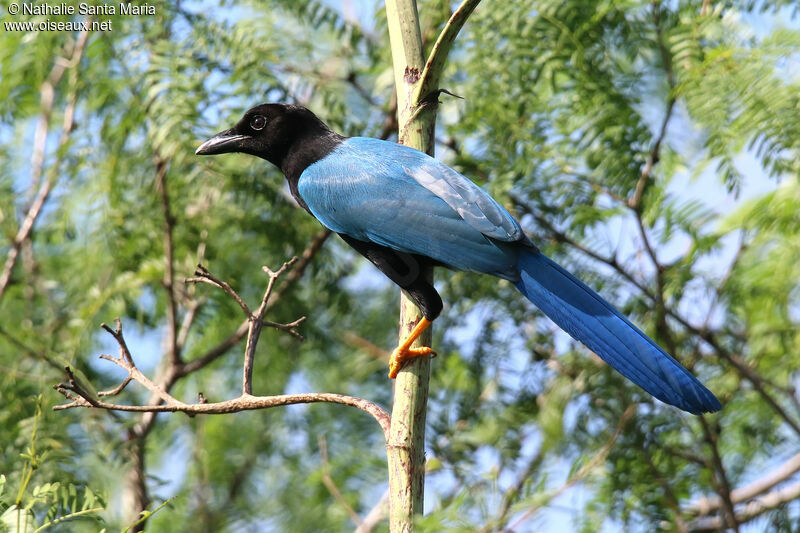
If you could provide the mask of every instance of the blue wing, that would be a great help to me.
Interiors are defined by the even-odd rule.
[[[373,242],[403,252],[425,255],[454,268],[488,273],[511,279],[518,279],[516,246],[510,244],[525,238],[517,221],[483,190],[466,178],[435,159],[419,151],[394,143],[376,139],[355,137],[347,139],[325,158],[309,166],[302,174],[298,182],[298,192],[316,218],[332,230],[363,241]]]

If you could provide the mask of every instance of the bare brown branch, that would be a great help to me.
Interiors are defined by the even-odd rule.
[[[218,279],[211,274],[207,269],[200,264],[198,264],[194,273],[196,277],[184,279],[184,283],[206,283],[221,289],[233,299],[234,299],[248,318],[252,313],[247,305],[238,294],[228,283]]]
[[[365,516],[361,525],[360,524],[353,533],[371,533],[377,525],[387,517],[388,513],[388,503],[389,491],[387,489],[378,501],[373,507]]]
[[[262,267],[265,272],[269,274],[269,282],[258,310],[254,313],[251,313],[248,318],[249,324],[249,330],[245,349],[245,353],[243,369],[243,394],[248,395],[252,394],[252,376],[256,346],[260,336],[261,331],[264,325],[263,318],[276,281],[280,275],[284,273],[287,269],[297,261],[297,257],[293,257],[290,261],[284,263],[280,269],[274,272],[266,267]]]
[[[666,77],[669,91],[665,113],[658,135],[651,149],[634,190],[634,194],[628,202],[628,206],[636,212],[641,214],[641,201],[654,167],[660,161],[660,150],[666,136],[668,125],[673,113],[676,102],[676,97],[674,93],[676,82],[672,64],[672,57],[664,39],[661,18],[660,6],[659,2],[654,2],[652,7],[653,11],[653,18],[658,46]],[[648,252],[653,258],[653,250],[648,248]]]
[[[116,387],[112,389],[106,391],[102,391],[98,392],[98,397],[114,396],[117,395],[124,390],[127,385],[134,379],[129,375]]]
[[[80,62],[89,34],[88,30],[81,31],[73,48],[70,61],[58,56],[48,77],[42,85],[40,91],[40,118],[36,129],[31,164],[31,191],[37,191],[26,213],[12,242],[0,275],[0,301],[7,289],[23,243],[28,239],[56,181],[61,160],[62,149],[68,141],[74,124],[74,112],[77,100],[77,91],[73,85],[65,109],[57,153],[57,157],[44,183],[39,187],[44,163],[44,156],[56,86],[67,69],[76,68]]]
[[[138,382],[147,388],[154,396],[170,405],[178,405],[183,403],[173,397],[162,387],[152,381],[139,371],[134,362],[131,354],[124,339],[121,321],[117,317],[116,322],[117,328],[113,330],[105,324],[100,325],[113,336],[119,345],[120,351],[120,357],[103,354],[98,357],[113,362],[128,372],[127,380],[132,379]],[[80,391],[74,388],[70,389],[80,395],[89,401]],[[123,382],[118,388],[121,391],[127,383]],[[106,397],[114,394],[105,394]]]
[[[140,405],[130,405],[110,403],[93,398],[82,388],[78,389],[82,392],[73,391],[73,385],[60,384],[55,387],[72,402],[66,404],[55,406],[53,410],[62,410],[77,407],[90,407],[116,411],[157,413],[164,412],[180,412],[190,414],[224,414],[250,410],[265,409],[280,406],[310,403],[333,403],[355,407],[371,415],[386,433],[389,427],[389,414],[382,408],[373,402],[360,398],[333,393],[305,393],[268,396],[251,396],[243,395],[237,398],[221,402],[188,404],[181,402],[170,404]],[[78,394],[77,398],[69,393]],[[85,392],[86,396],[80,395]]]
[[[363,520],[347,501],[330,475],[330,465],[328,457],[327,445],[327,441],[324,435],[318,435],[318,442],[322,464],[322,480],[331,495],[345,510],[352,521],[360,528],[363,524]]]
[[[718,426],[712,426],[703,415],[699,417],[703,431],[704,437],[710,448],[713,468],[712,474],[712,485],[722,501],[721,511],[724,522],[725,529],[732,529],[738,533],[739,529],[739,525],[731,498],[731,490],[726,470],[722,461],[718,446],[719,430]]]
[[[738,508],[735,517],[736,523],[745,523],[773,509],[775,509],[800,497],[800,482],[796,482],[779,489],[777,489],[759,497]],[[727,521],[723,516],[713,516],[709,517],[702,517],[691,524],[692,531],[720,531],[725,529]]]
[[[232,348],[246,336],[249,329],[249,320],[245,320],[234,332],[221,342],[196,359],[184,363],[177,373],[176,378],[185,376],[202,368],[213,362]],[[285,276],[282,284],[271,297],[267,310],[277,303],[284,292],[290,288],[303,274],[313,258],[319,251],[324,243],[331,234],[330,230],[324,229],[315,236],[300,256],[298,261],[294,268]]]
[[[567,480],[564,484],[554,491],[547,495],[547,497],[527,510],[508,527],[506,531],[517,531],[521,524],[528,520],[544,506],[565,491],[588,476],[593,470],[603,463],[627,424],[634,414],[636,409],[636,405],[629,405],[623,413],[613,433],[594,457],[593,457]]]
[[[526,482],[530,480],[531,476],[539,469],[545,456],[542,450],[537,450],[536,454],[529,460],[527,466],[523,468],[514,483],[504,492],[502,501],[500,505],[500,510],[493,522],[486,525],[481,531],[488,533],[489,531],[504,530],[504,525],[509,518],[509,513],[513,504],[518,500]]]
[[[178,305],[176,291],[174,283],[175,276],[174,271],[174,241],[173,237],[175,220],[171,210],[170,198],[167,183],[167,172],[169,164],[168,160],[156,155],[154,162],[156,173],[156,187],[160,196],[163,221],[163,230],[165,271],[162,283],[167,295],[167,326],[166,330],[169,364],[178,367],[181,362],[180,346],[178,340],[179,335],[178,326]]]
[[[793,456],[779,467],[766,475],[742,487],[732,490],[730,494],[730,500],[735,505],[757,497],[769,491],[795,474],[800,470],[800,453]],[[720,497],[703,497],[694,502],[687,507],[686,512],[703,516],[709,515],[719,510],[724,505]]]
[[[386,438],[390,422],[389,414],[375,403],[359,398],[331,393],[312,393],[257,397],[252,395],[252,366],[259,333],[263,326],[273,325],[284,331],[298,335],[294,329],[304,321],[304,317],[287,324],[280,324],[264,321],[263,316],[267,309],[277,280],[295,262],[296,258],[285,263],[276,272],[264,267],[269,276],[269,282],[257,312],[249,314],[247,323],[249,327],[245,353],[243,394],[237,398],[221,402],[211,403],[201,397],[199,403],[189,404],[180,401],[169,394],[168,388],[159,383],[173,384],[176,379],[175,375],[169,375],[158,383],[151,380],[136,367],[124,337],[121,320],[116,319],[116,329],[102,323],[103,328],[114,337],[119,346],[119,356],[101,355],[102,359],[110,361],[124,369],[129,374],[118,387],[94,395],[78,381],[69,367],[65,369],[68,380],[54,387],[71,402],[54,408],[60,410],[78,407],[89,407],[109,410],[148,413],[149,417],[144,418],[131,430],[136,438],[142,438],[152,425],[156,412],[183,412],[189,414],[219,414],[266,408],[290,404],[324,402],[353,406],[370,414],[380,425]],[[103,401],[99,398],[118,395],[132,381],[136,381],[150,391],[152,399],[150,405],[128,405]],[[203,269],[207,274],[203,275],[203,280],[214,279],[213,284],[221,288],[234,299],[242,300],[227,283],[217,280]]]
[[[265,320],[261,321],[262,325],[288,333],[300,341],[304,341],[304,337],[295,329],[301,325],[306,319],[305,315],[296,320],[292,322],[284,324],[274,322]]]

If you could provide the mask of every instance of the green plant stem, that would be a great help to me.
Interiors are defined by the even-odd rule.
[[[75,512],[57,518],[50,522],[48,522],[36,529],[33,533],[39,533],[62,522],[78,518],[89,515],[93,513],[98,513],[104,511],[106,507],[98,507],[94,508],[91,508]]]
[[[425,62],[417,8],[415,0],[386,0],[386,6],[398,107],[399,142],[427,153],[433,156],[436,112],[436,99],[430,102],[427,98],[436,91],[452,42],[479,0],[464,0],[445,26],[435,44],[429,58]],[[389,510],[390,532],[396,533],[413,531],[413,516],[423,514],[425,456],[424,454],[426,413],[431,363],[429,357],[420,357],[406,364],[396,378],[391,423],[387,445],[389,477]],[[421,318],[421,312],[404,292],[401,298],[399,338],[402,342]],[[431,346],[432,337],[430,327],[417,341],[414,346]],[[423,275],[429,282],[433,283],[433,269],[429,268]]]
[[[35,446],[38,423],[42,413],[41,408],[41,395],[37,399],[37,403],[30,443],[28,451],[26,455],[26,461],[23,467],[23,471],[17,496],[15,503],[19,509],[22,507],[22,502],[24,495],[31,480],[33,473],[38,466],[38,460],[36,454],[36,448]]]
[[[470,15],[481,1],[479,0],[463,0],[453,13],[437,39],[433,47],[423,70],[421,80],[417,86],[417,90],[414,96],[414,101],[418,102],[439,88],[439,82],[450,50],[459,32]]]
[[[430,358],[420,357],[406,364],[396,377],[391,423],[387,445],[387,456],[389,475],[389,512],[390,532],[396,533],[413,531],[413,517],[423,512],[425,422],[430,371]],[[415,0],[387,0],[386,4],[398,106],[399,142],[432,154],[435,113],[415,113],[416,104],[414,96],[419,84],[424,66],[421,35]],[[421,316],[415,304],[403,293],[401,300],[399,337],[402,341],[410,332]],[[416,345],[431,345],[430,327],[418,340]],[[432,281],[432,268],[423,275]]]

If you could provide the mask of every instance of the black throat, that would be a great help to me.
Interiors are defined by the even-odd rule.
[[[297,121],[292,121],[289,131],[283,131],[285,144],[274,155],[273,163],[280,168],[287,180],[290,188],[291,194],[304,209],[309,209],[298,193],[298,182],[301,175],[307,167],[327,156],[347,138],[332,131],[320,120],[308,111],[308,115]]]
[[[325,127],[325,129],[316,131],[308,130],[298,134],[287,150],[284,156],[278,165],[287,179],[293,196],[302,203],[297,193],[297,186],[300,176],[307,167],[325,157],[335,150],[346,138],[332,131]]]

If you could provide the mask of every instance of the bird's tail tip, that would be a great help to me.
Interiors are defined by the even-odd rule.
[[[521,278],[514,284],[523,294],[561,328],[593,351],[601,358],[627,378],[661,401],[697,415],[719,411],[722,407],[718,399],[686,369],[594,291],[540,252],[532,250],[521,253],[518,263]]]

